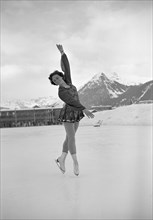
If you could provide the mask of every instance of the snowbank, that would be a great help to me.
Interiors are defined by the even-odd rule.
[[[95,124],[100,120],[102,120],[102,125],[152,125],[152,111],[153,105],[152,103],[150,104],[134,104],[132,105],[119,107],[112,110],[110,110],[99,112],[94,113],[95,116],[94,119],[89,119],[86,117],[84,117],[81,121],[80,125],[84,126],[85,125],[91,125],[91,126]]]

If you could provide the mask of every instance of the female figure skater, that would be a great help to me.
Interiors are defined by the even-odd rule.
[[[56,45],[61,54],[61,68],[64,73],[64,75],[62,72],[58,71],[57,70],[50,74],[49,79],[51,83],[51,84],[60,86],[59,87],[58,92],[59,97],[65,104],[60,113],[59,117],[59,121],[63,122],[65,128],[66,134],[66,138],[63,144],[63,148],[61,156],[56,159],[55,161],[62,172],[64,174],[66,170],[65,169],[65,160],[69,150],[73,160],[74,170],[74,174],[78,176],[79,174],[79,166],[76,153],[75,136],[75,134],[77,130],[79,125],[79,121],[84,117],[84,113],[88,118],[92,118],[95,116],[80,103],[76,87],[72,84],[70,69],[70,67],[68,59],[65,53],[64,54],[63,46],[61,45]]]

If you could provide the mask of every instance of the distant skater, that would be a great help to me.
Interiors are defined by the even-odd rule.
[[[69,62],[62,45],[56,45],[61,54],[61,68],[63,72],[57,70],[50,74],[49,79],[51,83],[51,84],[59,86],[58,91],[58,95],[61,100],[65,103],[63,108],[61,110],[58,121],[63,122],[65,128],[66,134],[66,138],[63,144],[63,147],[61,156],[56,159],[55,161],[62,172],[63,173],[65,173],[66,169],[65,168],[65,160],[68,154],[69,151],[71,155],[73,160],[73,168],[74,174],[78,176],[79,174],[79,166],[77,156],[75,140],[75,134],[79,126],[79,122],[85,115],[90,118],[94,118],[94,115],[80,103],[78,93],[76,87],[72,84],[70,68]]]

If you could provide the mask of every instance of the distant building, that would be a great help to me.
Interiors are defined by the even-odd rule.
[[[111,110],[112,108],[112,106],[111,105],[107,105],[103,106],[102,105],[98,106],[92,106],[91,108],[92,112],[102,111],[107,110]]]
[[[61,108],[31,108],[33,109],[14,110],[4,109],[6,110],[0,110],[0,127],[2,128],[7,127],[11,127],[30,126],[35,126],[50,125],[61,124],[58,120],[59,115]]]
[[[153,103],[153,100],[144,100],[137,102],[137,104],[146,104]]]

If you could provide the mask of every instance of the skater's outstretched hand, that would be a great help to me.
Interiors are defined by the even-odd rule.
[[[64,52],[63,46],[59,44],[56,44],[57,47],[61,54],[65,53]]]
[[[88,109],[84,109],[83,111],[88,118],[94,118],[94,114],[89,111]]]

